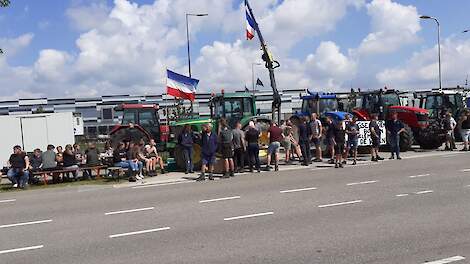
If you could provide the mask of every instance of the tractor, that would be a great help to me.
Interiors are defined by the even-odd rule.
[[[392,112],[398,113],[398,117],[405,125],[406,131],[400,135],[400,145],[401,151],[405,151],[410,150],[412,145],[416,141],[424,149],[433,149],[442,145],[445,140],[445,134],[442,134],[443,130],[429,123],[429,114],[427,109],[403,106],[400,99],[400,94],[397,90],[383,89],[375,91],[352,93],[351,98],[354,102],[351,111],[360,120],[370,120],[371,114],[377,114],[380,120],[388,120]]]
[[[160,106],[153,104],[122,104],[114,108],[116,112],[122,112],[122,119],[121,124],[116,125],[110,132],[110,136],[113,147],[116,147],[119,142],[127,140],[136,141],[142,139],[146,142],[153,138],[157,142],[159,150],[163,149],[166,142],[168,142],[169,130],[167,125],[161,125],[158,112]]]

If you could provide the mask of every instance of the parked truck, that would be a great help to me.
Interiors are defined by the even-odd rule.
[[[0,122],[3,128],[1,133],[2,137],[0,141],[0,160],[2,165],[5,166],[9,157],[12,153],[12,146],[19,145],[27,152],[31,152],[37,148],[45,150],[48,144],[65,146],[67,144],[74,144],[76,134],[83,130],[83,123],[80,117],[74,116],[73,112],[66,112],[64,113],[49,113],[21,115],[10,115],[0,116]]]

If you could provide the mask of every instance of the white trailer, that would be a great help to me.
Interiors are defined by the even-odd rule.
[[[14,115],[0,116],[0,122],[2,129],[0,133],[1,137],[0,144],[0,165],[6,165],[8,159],[12,152],[13,146],[20,145],[25,151],[30,152],[39,147],[43,152],[49,144],[65,146],[67,144],[75,144],[76,121],[72,112],[65,112],[63,113],[51,113],[20,115]]]

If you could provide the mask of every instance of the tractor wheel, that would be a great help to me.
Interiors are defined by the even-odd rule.
[[[195,170],[199,170],[201,168],[202,162],[201,146],[198,144],[193,144],[193,146],[192,159],[194,167]],[[175,152],[175,159],[178,169],[182,170],[186,170],[186,164],[184,158],[183,148],[179,145],[175,148],[174,154]]]
[[[445,133],[442,129],[438,129],[437,130],[435,126],[429,126],[428,128],[420,130],[419,133],[419,137],[418,135],[417,140],[421,148],[424,149],[429,150],[436,149],[442,146],[442,145],[445,141]]]
[[[400,150],[401,152],[405,152],[412,149],[412,146],[414,142],[414,136],[412,131],[410,127],[406,125],[405,126],[405,130],[404,132],[400,134]]]

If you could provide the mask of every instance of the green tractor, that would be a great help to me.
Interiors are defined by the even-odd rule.
[[[238,121],[242,123],[242,129],[246,129],[250,121],[255,121],[261,132],[261,144],[267,144],[267,131],[271,123],[269,118],[259,115],[259,110],[257,112],[255,96],[249,93],[226,93],[222,92],[222,93],[211,96],[209,103],[210,111],[210,118],[199,118],[182,120],[175,122],[170,122],[171,134],[177,137],[185,125],[190,125],[195,135],[195,143],[193,149],[193,161],[195,169],[198,169],[201,165],[201,148],[200,135],[202,132],[202,127],[204,124],[211,123],[213,127],[213,131],[217,134],[219,127],[219,122],[221,117],[227,119],[229,125],[232,129]],[[178,168],[185,168],[185,164],[181,147],[176,145],[174,153],[175,160]]]

